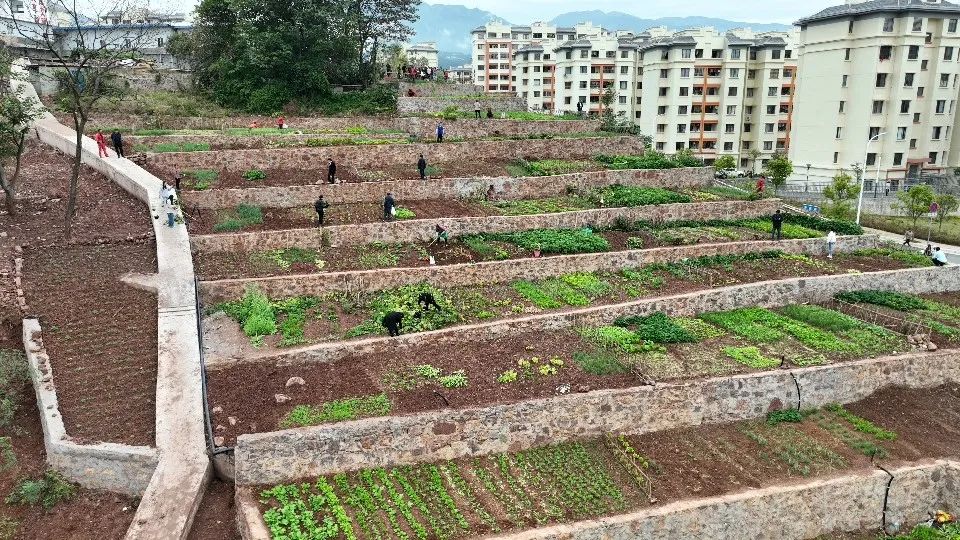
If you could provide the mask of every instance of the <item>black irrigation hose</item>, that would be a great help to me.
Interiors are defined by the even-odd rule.
[[[450,402],[449,401],[443,394],[436,390],[432,391],[443,400],[446,405],[446,406],[450,406]]]
[[[203,349],[203,342],[201,320],[202,310],[202,306],[199,294],[199,280],[194,275],[195,295],[195,312],[198,337],[198,342],[199,356],[201,367],[201,385],[204,421],[206,430],[208,453],[212,456],[222,453],[226,450],[232,451],[232,447],[228,449],[218,449],[214,443],[214,435],[208,397],[207,374]]]
[[[882,524],[883,534],[887,535],[887,520],[888,500],[890,488],[895,476],[882,466],[879,464],[875,464],[876,467],[888,474],[889,478],[885,490],[882,514]]]
[[[796,387],[797,393],[797,410],[800,411],[801,409],[801,391],[800,386],[798,380],[791,370],[790,374],[794,381]]]

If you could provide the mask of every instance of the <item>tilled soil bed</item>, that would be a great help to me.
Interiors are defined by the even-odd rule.
[[[154,242],[27,248],[24,253],[24,290],[31,314],[39,316],[44,344],[50,357],[60,410],[69,436],[79,442],[111,442],[138,445],[154,444],[155,408],[155,391],[157,371],[157,295],[121,283],[120,277],[130,272],[149,274],[156,273],[156,254]]]
[[[960,414],[960,387],[950,385],[927,390],[889,389],[850,406],[843,415],[831,410],[810,411],[795,422],[750,421],[665,431],[637,436],[609,436],[478,458],[338,474],[299,484],[301,491],[292,492],[295,500],[323,487],[335,494],[346,518],[339,526],[349,527],[357,538],[408,537],[421,529],[454,538],[470,538],[616,514],[688,500],[801,481],[808,478],[833,476],[872,470],[877,459],[886,467],[927,458],[956,457],[960,451],[960,434],[947,419]],[[263,511],[281,506],[277,493],[292,494],[283,486],[278,492],[259,491]],[[884,413],[889,403],[907,405],[915,414],[905,418]],[[892,435],[891,441],[860,430],[854,420],[871,424]],[[278,520],[275,513],[265,516],[283,531],[292,521]],[[335,510],[324,508],[313,517],[319,521]],[[943,410],[932,405],[946,399]],[[391,497],[375,495],[387,491]],[[863,417],[849,417],[850,411]]]

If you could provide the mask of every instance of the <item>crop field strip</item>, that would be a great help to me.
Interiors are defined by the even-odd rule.
[[[264,518],[275,537],[296,537],[297,532],[308,532],[318,538],[465,538],[617,514],[681,499],[711,496],[793,480],[873,467],[870,460],[895,461],[957,456],[960,433],[954,430],[944,433],[944,441],[935,442],[919,435],[925,430],[943,429],[947,421],[933,414],[885,419],[883,407],[891,399],[929,412],[924,403],[936,395],[960,396],[960,387],[948,386],[924,391],[889,389],[851,406],[832,405],[818,410],[783,410],[770,413],[766,419],[636,436],[609,435],[600,438],[549,445],[518,452],[412,466],[370,469],[338,474],[296,484],[264,487],[258,490]],[[960,400],[953,400],[943,412],[949,416],[960,413]]]
[[[242,420],[222,432],[230,440],[243,433],[266,431],[369,417],[411,413],[448,407],[464,408],[522,401],[571,392],[638,386],[651,380],[667,382],[771,370],[780,367],[807,367],[908,352],[914,348],[903,335],[823,306],[793,305],[778,309],[746,308],[725,312],[705,313],[695,318],[674,318],[658,313],[645,317],[627,317],[616,320],[613,325],[546,333],[513,335],[508,338],[465,344],[453,355],[445,345],[417,346],[388,355],[354,355],[333,363],[305,366],[245,365],[211,371],[211,400],[224,410],[215,418],[233,416]],[[286,379],[296,376],[306,380],[306,389],[284,388]],[[293,401],[281,406],[272,401],[274,393],[288,393]],[[943,339],[941,347],[955,346],[959,341]]]

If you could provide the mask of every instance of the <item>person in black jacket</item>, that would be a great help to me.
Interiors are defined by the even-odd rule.
[[[419,173],[421,179],[425,179],[426,175],[425,170],[426,172],[427,163],[423,155],[424,154],[420,154],[418,159],[417,166]]]
[[[328,172],[327,183],[331,184],[335,183],[336,168],[336,164],[332,158],[328,158]]]
[[[122,158],[125,157],[123,149],[123,145],[122,136],[119,131],[115,130],[111,135],[111,139],[116,152],[118,157]]]
[[[383,203],[383,215],[384,221],[393,221],[393,214],[395,203],[392,193],[387,193]]]
[[[324,199],[322,193],[315,202],[314,205],[315,210],[318,216],[318,225],[323,227],[324,223],[324,210],[330,206]]]
[[[782,239],[782,234],[781,230],[785,215],[781,213],[781,209],[777,209],[775,213],[771,218],[772,222],[772,230],[771,239],[774,240],[778,240],[778,241]]]

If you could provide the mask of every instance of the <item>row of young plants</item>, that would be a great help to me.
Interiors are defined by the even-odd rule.
[[[533,199],[506,200],[493,202],[481,201],[484,205],[505,215],[529,215],[578,211],[600,208],[634,207],[665,204],[694,202],[696,195],[659,188],[646,188],[615,184],[615,185],[584,190],[573,190],[565,196]],[[719,199],[708,194],[699,194],[700,198],[706,197],[713,201]]]
[[[938,334],[952,341],[960,341],[960,307],[915,295],[890,291],[870,290],[843,293],[837,295],[837,299],[844,302],[855,304],[867,304],[900,312],[909,321],[923,324]]]
[[[644,445],[644,437],[610,434],[599,438],[548,445],[521,451],[417,465],[365,469],[322,477],[310,482],[280,485],[259,491],[262,514],[273,538],[396,538],[412,540],[463,538],[621,513],[656,501],[664,480],[682,472],[658,462],[656,445],[647,456],[636,449]],[[836,404],[819,410],[782,410],[769,413],[765,420],[737,422],[721,432],[701,437],[689,430],[680,445],[701,458],[734,465],[746,479],[760,473],[756,463],[763,463],[764,475],[773,467],[774,477],[807,476],[848,468],[851,464],[842,449],[848,448],[869,457],[888,457],[884,444],[898,435]]]

